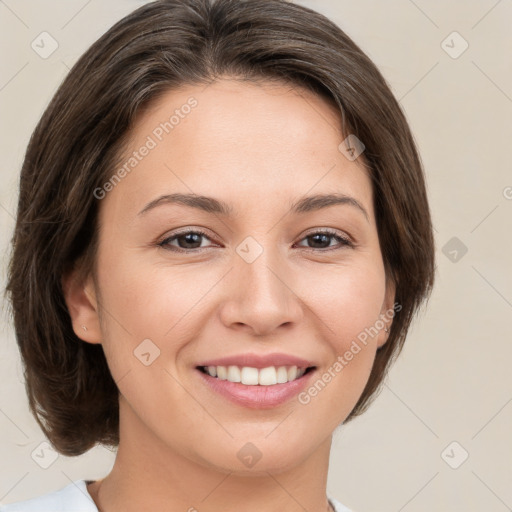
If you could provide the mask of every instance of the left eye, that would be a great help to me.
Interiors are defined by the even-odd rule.
[[[303,240],[308,240],[313,241],[314,244],[323,244],[330,239],[336,239],[341,246],[353,246],[352,242],[347,238],[343,237],[336,233],[328,231],[321,231],[312,233],[306,236]],[[312,249],[322,249],[317,247],[309,247]],[[337,249],[342,247],[334,247]],[[329,244],[326,246],[329,247]]]
[[[202,250],[209,247],[201,247],[201,238],[205,238],[211,240],[207,234],[201,231],[186,231],[167,238],[162,241],[158,245],[172,251],[182,252]],[[307,240],[316,245],[324,245],[326,242],[328,247],[331,247],[329,240],[335,239],[341,247],[334,247],[337,249],[347,246],[351,247],[353,245],[350,240],[336,233],[328,231],[312,232],[301,240]],[[325,249],[326,247],[305,247],[309,249]],[[178,247],[170,244],[175,241],[178,243]]]

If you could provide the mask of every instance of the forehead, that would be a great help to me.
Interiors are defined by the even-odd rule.
[[[130,142],[119,167],[124,166],[127,171],[122,179],[107,196],[108,201],[128,209],[133,214],[159,195],[179,192],[218,197],[231,205],[234,215],[242,213],[245,207],[270,207],[289,204],[306,195],[333,192],[356,196],[372,215],[371,198],[372,192],[369,174],[361,157],[352,162],[338,149],[344,138],[341,130],[341,115],[330,103],[308,90],[287,84],[266,82],[253,83],[224,78],[209,85],[188,85],[165,93],[140,116],[130,134]]]

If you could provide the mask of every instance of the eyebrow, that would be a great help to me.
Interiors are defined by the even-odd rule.
[[[220,200],[210,197],[193,194],[174,193],[163,195],[148,203],[138,214],[140,216],[157,207],[164,204],[178,204],[200,210],[209,213],[217,214],[228,217],[234,215],[234,209],[226,203]],[[318,194],[302,198],[290,205],[290,210],[292,213],[299,214],[315,211],[337,205],[348,205],[354,207],[364,214],[365,218],[369,223],[369,216],[366,210],[358,200],[353,197],[339,193],[330,193],[328,194]]]

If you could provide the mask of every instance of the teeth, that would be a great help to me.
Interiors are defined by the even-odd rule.
[[[275,367],[267,367],[259,371],[258,382],[261,385],[273,385],[277,383],[277,372]]]
[[[288,367],[284,366],[276,367],[272,366],[260,369],[251,367],[225,366],[209,366],[203,368],[210,376],[236,383],[241,383],[245,385],[258,385],[267,386],[290,382],[299,378],[306,372],[306,368],[297,368],[297,366],[292,366]]]
[[[227,380],[227,372],[226,367],[222,366],[217,366],[219,367],[213,367],[217,369],[217,377],[222,380]],[[212,367],[207,367],[210,368]]]
[[[241,382],[241,374],[240,369],[236,366],[229,366],[227,372],[227,380],[231,382],[235,382],[236,383]]]
[[[241,371],[241,383],[247,385],[258,385],[258,381],[259,379],[258,377],[259,373],[258,369],[250,367],[243,367]]]
[[[292,366],[292,367],[288,369],[288,381],[290,381],[294,380],[297,376],[297,368],[296,366]]]
[[[284,383],[288,382],[288,372],[286,368],[287,367],[279,367],[276,373],[276,377],[277,383]]]

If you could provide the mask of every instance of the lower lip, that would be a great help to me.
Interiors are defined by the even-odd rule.
[[[311,370],[299,378],[287,383],[277,384],[268,386],[258,385],[246,385],[216,378],[204,373],[200,370],[196,369],[207,385],[213,390],[236,404],[255,409],[272,408],[283,404],[301,392],[306,386],[316,370]]]

